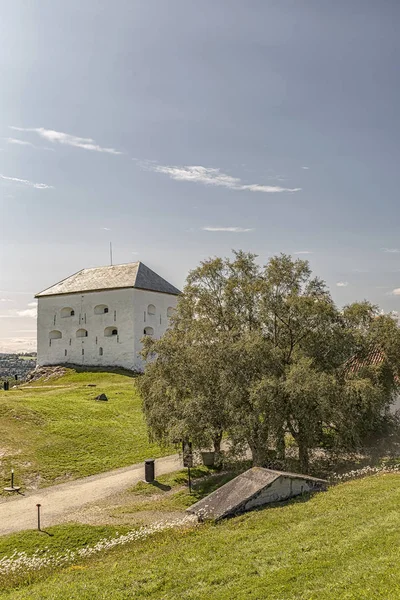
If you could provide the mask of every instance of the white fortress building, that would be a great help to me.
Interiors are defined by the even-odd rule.
[[[112,266],[84,269],[37,294],[38,304],[37,337],[37,359],[38,365],[72,364],[90,366],[121,367],[131,370],[143,370],[143,361],[139,354],[142,346],[141,340],[145,334],[160,338],[165,332],[175,308],[180,291],[142,263],[137,262]]]

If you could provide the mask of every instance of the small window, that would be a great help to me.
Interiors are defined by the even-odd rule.
[[[72,340],[70,337],[69,342],[70,347],[71,346]]]
[[[62,334],[61,331],[58,330],[54,330],[49,333],[49,338],[50,340],[55,339],[60,339],[62,338]]]
[[[167,317],[170,318],[174,315],[175,309],[172,307],[168,307],[167,310]]]
[[[144,330],[144,335],[151,336],[155,335],[154,334],[154,329],[151,327],[146,327]]]
[[[75,315],[75,311],[70,307],[65,307],[63,309],[62,307],[60,314],[62,319],[63,318],[67,318]]]
[[[118,334],[118,329],[114,327],[106,327],[104,331],[104,336],[106,337],[110,337],[117,336]]]
[[[84,354],[84,349],[82,347],[82,357]]]
[[[99,355],[102,356],[103,356],[103,349],[101,346],[99,349]]]
[[[100,305],[95,306],[94,310],[94,314],[98,315],[108,313],[109,311],[109,309],[107,305],[102,304]]]
[[[156,307],[152,304],[149,304],[147,310],[148,314],[151,315],[155,315],[156,311]]]
[[[88,331],[85,329],[78,329],[76,333],[76,336],[77,338],[88,337]]]
[[[144,311],[144,322],[146,322],[146,311]]]
[[[116,321],[117,313],[115,309],[114,312],[114,323]]]
[[[65,358],[67,355],[67,351],[65,348],[64,354]]]

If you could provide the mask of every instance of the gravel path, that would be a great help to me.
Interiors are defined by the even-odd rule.
[[[144,463],[131,466],[57,485],[33,492],[25,496],[17,495],[0,503],[0,535],[3,535],[37,527],[37,511],[36,504],[41,503],[41,521],[42,529],[65,521],[65,517],[70,513],[75,512],[91,503],[105,499],[125,490],[144,479]],[[182,468],[180,456],[176,454],[155,460],[155,470],[156,476],[176,471]]]

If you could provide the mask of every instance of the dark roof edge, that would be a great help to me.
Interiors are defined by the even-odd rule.
[[[55,296],[83,295],[83,294],[103,291],[103,292],[120,290],[121,289],[133,289],[154,292],[154,293],[170,295],[175,296],[179,296],[181,292],[177,293],[147,289],[147,288],[136,287],[132,285],[120,287],[121,286],[110,288],[101,288],[84,290],[72,292],[51,293],[45,294],[46,290],[40,292],[33,297],[37,298]],[[58,283],[62,283],[63,279]],[[51,289],[50,287],[45,289]]]

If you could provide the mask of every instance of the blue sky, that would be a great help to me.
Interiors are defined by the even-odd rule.
[[[8,0],[2,3],[0,68],[2,81],[0,100],[0,203],[2,208],[0,302],[0,350],[33,348],[35,342],[34,293],[85,267],[108,264],[108,246],[111,239],[116,263],[141,260],[178,287],[183,285],[187,271],[208,255],[228,255],[232,248],[256,252],[262,262],[275,253],[286,252],[309,259],[314,272],[326,280],[338,305],[366,297],[386,310],[400,309],[400,254],[398,192],[400,82],[398,72],[400,41],[397,29],[400,5],[396,0],[247,0],[201,0],[113,0],[71,0],[67,2]]]

